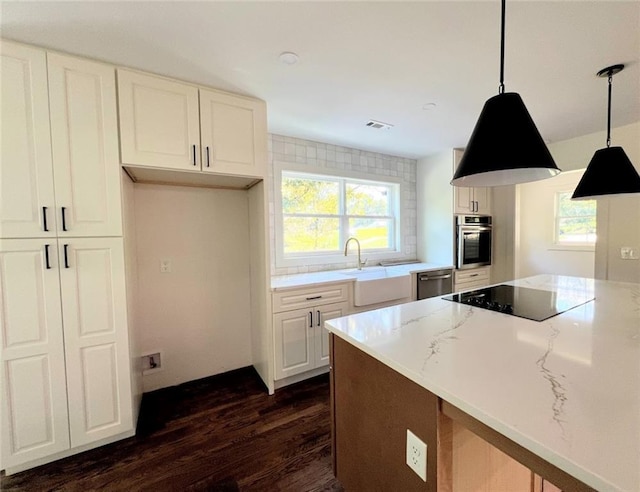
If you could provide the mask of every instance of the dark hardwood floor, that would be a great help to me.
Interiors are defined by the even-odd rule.
[[[144,394],[137,436],[14,475],[1,477],[0,489],[4,491],[41,491],[54,490],[77,491],[100,490],[207,491],[216,492],[239,491],[341,491],[342,487],[333,476],[331,467],[330,434],[329,381],[327,374],[279,390],[270,397],[252,367]]]

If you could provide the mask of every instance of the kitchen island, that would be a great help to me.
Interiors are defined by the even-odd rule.
[[[594,299],[540,322],[437,298],[428,299],[327,321],[325,326],[332,334],[332,396],[334,431],[334,464],[337,476],[347,490],[371,486],[376,490],[385,490],[385,484],[400,483],[404,490],[446,490],[455,488],[450,428],[451,421],[465,426],[536,473],[566,490],[640,491],[640,285],[563,276],[542,275],[505,283],[514,286],[553,292],[557,303]],[[427,444],[427,479],[426,484],[405,465],[406,428],[411,430]]]

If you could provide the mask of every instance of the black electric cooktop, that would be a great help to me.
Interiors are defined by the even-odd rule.
[[[496,286],[444,296],[443,299],[452,301],[537,321],[542,321],[590,301],[595,298],[591,296],[583,296],[573,297],[555,292],[501,284]]]

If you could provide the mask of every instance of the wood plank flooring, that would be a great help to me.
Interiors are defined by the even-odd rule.
[[[278,390],[275,395],[269,396],[253,368],[244,368],[224,374],[145,394],[143,400],[137,435],[131,438],[14,475],[0,477],[0,489],[4,491],[79,491],[98,490],[121,491],[202,491],[219,492],[242,491],[343,491],[339,483],[332,475],[330,450],[329,377],[324,375]]]

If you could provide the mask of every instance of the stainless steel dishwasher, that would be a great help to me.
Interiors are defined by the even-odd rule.
[[[443,269],[441,270],[437,270],[417,273],[417,299],[419,300],[452,293],[453,289],[453,273],[452,269]]]

